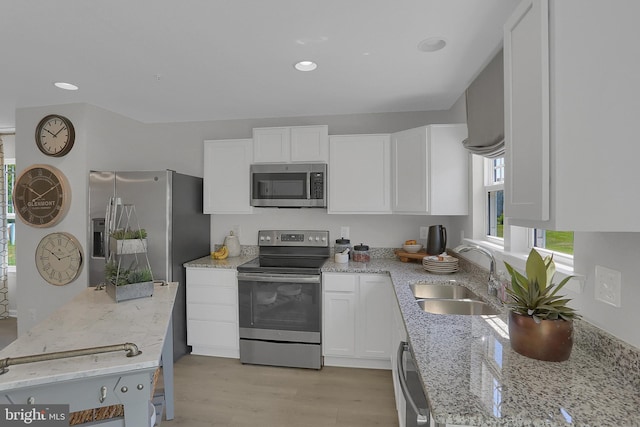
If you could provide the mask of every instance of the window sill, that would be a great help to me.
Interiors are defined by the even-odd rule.
[[[503,264],[505,261],[521,272],[525,271],[528,253],[514,252],[506,251],[503,246],[483,240],[464,239],[463,243],[475,245],[482,247],[489,250],[493,253],[497,263],[496,267],[499,272],[507,272]],[[584,291],[585,276],[574,272],[573,266],[561,263],[556,260],[556,271],[554,283],[557,283],[569,276],[574,276],[563,288],[573,293],[580,294]]]

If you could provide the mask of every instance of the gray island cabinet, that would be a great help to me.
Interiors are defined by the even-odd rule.
[[[157,284],[152,297],[143,298],[116,303],[104,290],[85,289],[72,300],[54,312],[51,316],[35,326],[0,352],[0,359],[127,343],[134,343],[142,353],[130,358],[122,351],[88,355],[9,366],[8,371],[0,376],[0,404],[68,404],[71,412],[122,404],[124,408],[124,417],[99,424],[105,426],[141,427],[150,424],[154,372],[162,365],[165,409],[166,419],[173,419],[173,371],[172,312],[178,286],[176,282],[164,286]]]

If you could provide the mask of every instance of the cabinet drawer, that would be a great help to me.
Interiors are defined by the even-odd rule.
[[[357,276],[350,274],[331,274],[325,276],[323,281],[324,287],[324,291],[335,292],[355,292],[356,288],[356,284]]]
[[[221,305],[230,305],[237,306],[237,287],[223,287],[212,285],[208,285],[206,286],[190,286],[187,290],[187,301],[189,304],[194,303],[214,304]]]
[[[213,347],[237,348],[239,346],[238,327],[237,323],[218,322],[194,320],[187,320],[187,333],[188,345],[199,345]]]
[[[238,315],[236,306],[228,305],[220,305],[206,304],[190,303],[187,308],[187,315],[188,319],[216,321],[231,322],[237,322],[237,317]]]
[[[226,285],[230,286],[236,284],[236,269],[223,269],[201,268],[187,268],[186,273],[187,283],[190,285],[197,284],[206,285]]]

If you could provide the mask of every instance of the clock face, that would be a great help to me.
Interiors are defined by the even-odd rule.
[[[36,133],[35,137],[38,148],[45,154],[51,156],[58,157],[66,155],[72,149],[75,138],[75,133],[74,128],[70,120],[62,116],[56,115],[50,115],[43,118],[38,125],[36,129]]]
[[[81,271],[83,260],[83,254],[81,246],[76,238],[72,234],[61,232],[56,232],[47,235],[41,240],[36,249],[35,260],[37,269],[41,276],[49,283],[59,286],[65,285],[75,280],[79,275]]]
[[[15,210],[24,223],[36,227],[49,227],[58,223],[64,216],[69,208],[71,195],[69,186],[65,176],[55,167],[48,165],[34,165],[23,171],[16,181],[13,197]]]

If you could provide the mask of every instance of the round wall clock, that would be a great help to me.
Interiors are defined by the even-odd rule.
[[[65,285],[73,281],[80,275],[83,262],[83,253],[81,245],[73,235],[63,232],[55,232],[47,235],[40,241],[36,249],[35,256],[36,268],[40,274],[48,283],[59,286]]]
[[[75,131],[73,125],[70,120],[65,117],[58,115],[48,115],[41,120],[37,126],[35,136],[36,143],[41,152],[49,156],[58,157],[64,156],[70,151],[73,146],[75,138]]]
[[[16,181],[13,194],[14,209],[23,222],[34,227],[50,227],[62,220],[69,208],[71,199],[71,192],[67,179],[61,171],[50,165],[37,164],[29,167],[20,174]]]

